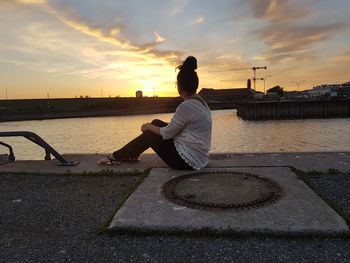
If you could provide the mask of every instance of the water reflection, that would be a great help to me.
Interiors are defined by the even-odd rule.
[[[269,121],[244,121],[238,118],[235,111],[213,111],[213,131],[212,152],[252,152],[297,151],[343,151],[350,150],[350,119],[324,119]],[[10,131],[27,130],[37,133],[61,153],[104,153],[114,151],[139,134],[141,124],[157,118],[168,122],[173,114],[154,114],[150,115],[69,119],[0,123],[0,131]],[[44,153],[41,148],[22,138],[0,138],[13,146],[17,159],[43,159]],[[0,148],[0,153],[6,152],[5,148]]]

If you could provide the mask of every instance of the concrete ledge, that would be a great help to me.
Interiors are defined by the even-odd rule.
[[[0,166],[6,164],[10,163],[12,161],[9,161],[9,155],[7,154],[0,154]]]
[[[161,186],[170,179],[189,172],[182,172],[161,168],[152,170],[150,174],[145,180],[116,213],[110,225],[110,229],[145,231],[188,231],[193,232],[203,230],[216,233],[267,233],[290,234],[324,234],[347,233],[349,228],[343,218],[341,217],[287,168],[223,168],[219,170],[230,170],[248,172],[274,180],[282,186],[284,194],[281,200],[268,206],[245,211],[230,210],[224,211],[207,211],[188,208],[177,205],[164,198],[161,193]],[[217,169],[208,168],[204,170],[212,171]]]
[[[344,172],[348,172],[350,169],[350,152],[278,152],[276,153],[229,153],[211,154],[208,167],[223,167],[246,166],[255,166],[259,167],[264,166],[291,166],[301,170],[308,171],[316,170],[317,171],[326,171],[329,169],[335,169]]]
[[[165,163],[155,155],[151,154],[146,154],[141,156],[141,161],[133,163],[123,163],[120,165],[98,165],[97,161],[106,156],[106,154],[68,154],[63,156],[68,160],[81,162],[76,166],[58,166],[59,162],[57,160],[43,161],[39,160],[33,161],[27,161],[29,160],[11,162],[0,166],[0,172],[30,173],[38,173],[42,174],[49,173],[55,174],[86,173],[97,173],[106,171],[111,172],[142,172],[148,168],[153,167],[166,167]]]
[[[329,169],[336,169],[342,172],[348,172],[350,169],[350,152],[309,152],[304,153],[300,152],[290,153],[215,153],[211,154],[209,159],[208,168],[219,167],[271,167],[284,167],[291,166],[304,171],[309,171],[313,170],[322,171],[326,171]],[[66,167],[57,166],[58,162],[57,160],[46,161],[42,160],[32,161],[24,161],[18,160],[14,162],[0,161],[0,172],[33,173],[53,173],[57,174],[74,173],[94,173],[108,170],[115,172],[131,172],[135,171],[142,172],[149,168],[159,168],[168,166],[155,154],[144,154],[140,156],[141,161],[136,163],[124,163],[118,166],[102,166],[95,164],[98,160],[105,156],[105,154],[67,154],[63,156],[69,160],[81,162],[78,166]]]

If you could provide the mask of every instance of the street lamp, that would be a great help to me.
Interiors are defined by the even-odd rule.
[[[304,82],[306,81],[304,80],[300,80],[302,81],[294,81],[290,82],[293,83],[297,85],[297,90],[299,93],[299,85]]]
[[[264,77],[264,94],[266,94],[265,89],[265,82],[268,77],[273,77],[270,75],[268,75]]]

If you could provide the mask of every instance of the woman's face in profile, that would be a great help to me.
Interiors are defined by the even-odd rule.
[[[182,94],[181,89],[178,83],[177,84],[177,90],[179,95],[181,96]]]

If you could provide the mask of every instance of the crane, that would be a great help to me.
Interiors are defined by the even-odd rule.
[[[256,70],[265,69],[266,71],[267,67],[266,66],[264,67],[252,67],[251,69],[253,70],[254,74],[254,79],[253,77],[254,83],[254,90],[256,90],[256,79],[257,81],[256,74]],[[263,80],[263,78],[260,79]]]
[[[263,69],[265,70],[268,68],[265,66],[263,67],[258,67],[242,68],[236,68],[224,70],[210,71],[211,72],[219,72],[232,71],[249,70],[253,70],[253,74],[254,76],[253,75],[254,86],[254,90],[256,90],[256,80],[263,80],[263,78],[256,78],[256,71],[259,70]]]

